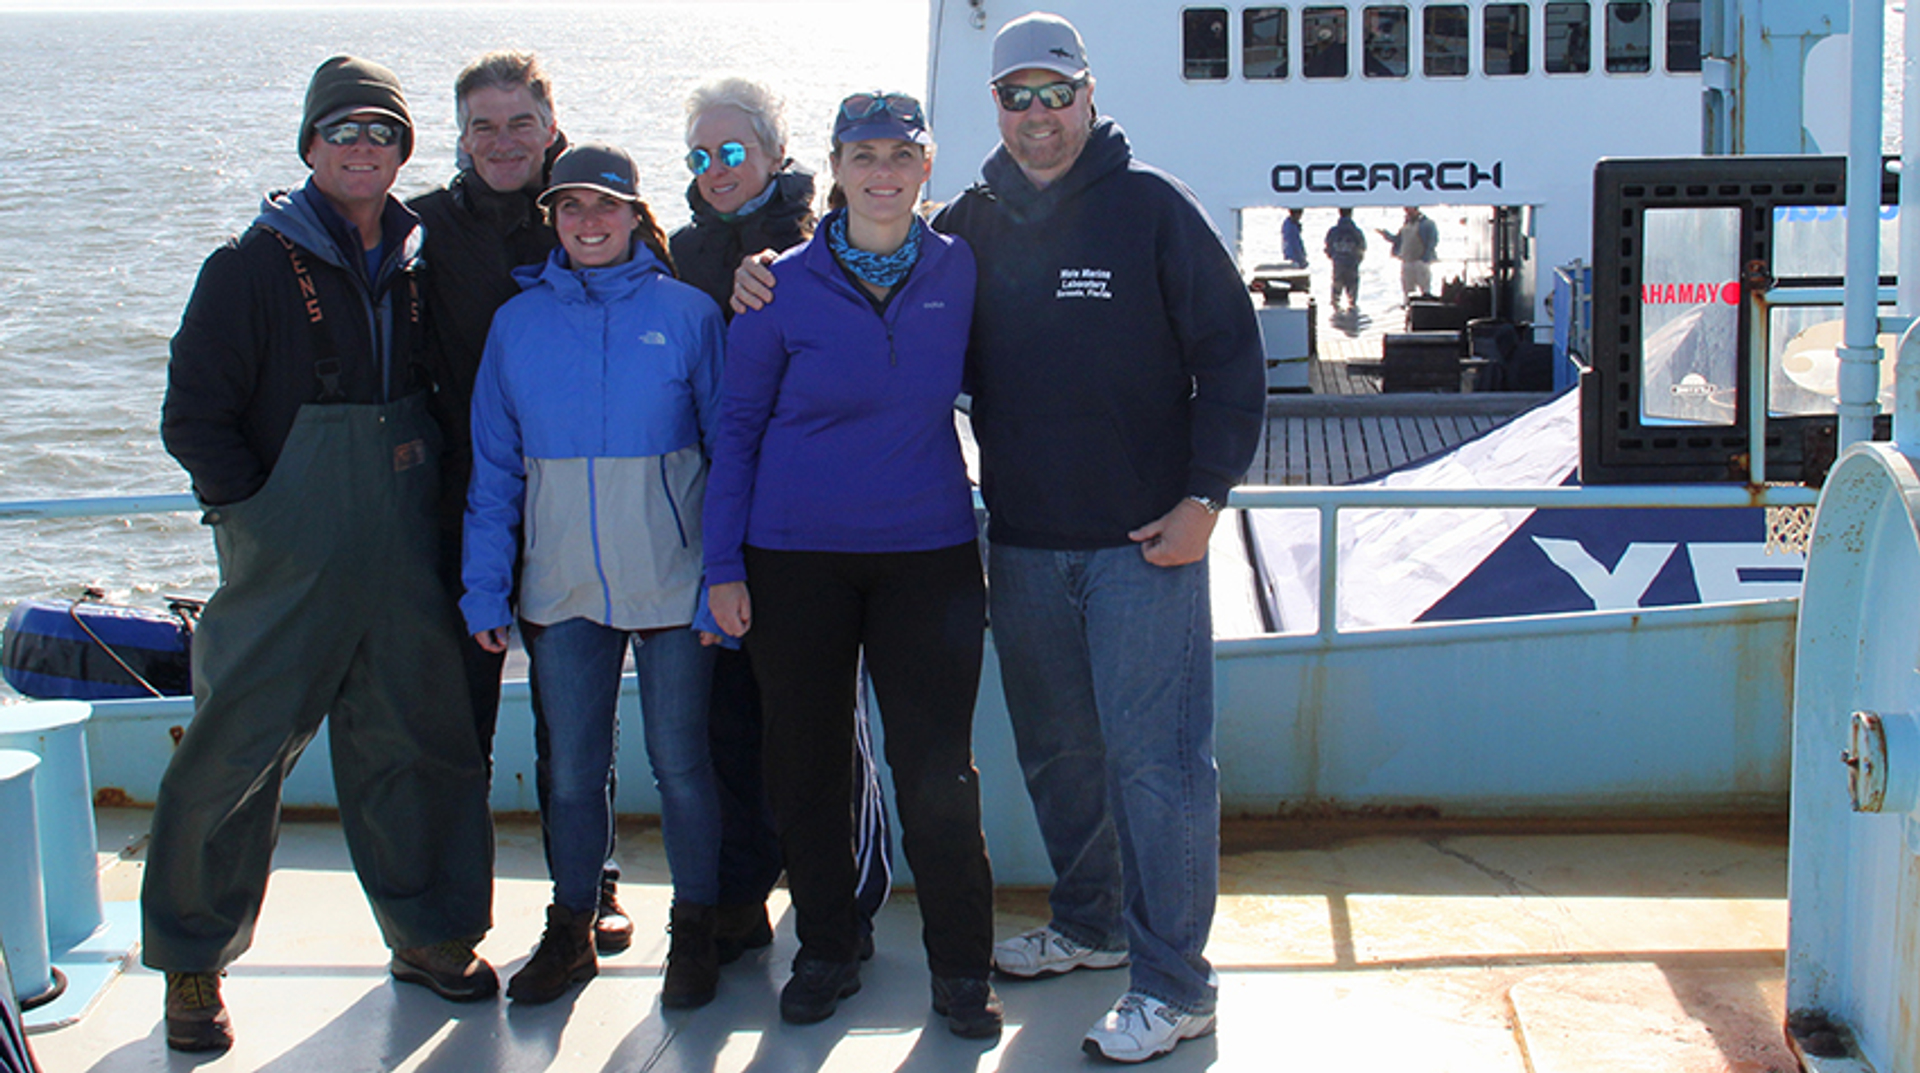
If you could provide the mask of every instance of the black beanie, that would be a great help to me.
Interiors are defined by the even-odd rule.
[[[410,157],[413,143],[410,114],[397,78],[392,71],[374,62],[347,56],[337,56],[324,61],[314,73],[307,92],[297,151],[304,162],[316,126],[336,113],[362,111],[381,113],[404,125],[400,148],[403,163]]]

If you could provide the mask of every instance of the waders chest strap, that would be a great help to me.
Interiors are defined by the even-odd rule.
[[[337,357],[332,334],[324,322],[325,318],[319,298],[317,285],[298,248],[292,241],[275,229],[263,226],[263,230],[274,237],[287,252],[296,281],[297,297],[310,324],[316,327],[317,341],[314,371],[320,386],[320,394],[316,401],[326,403],[345,401],[345,396],[341,386],[342,367]]]

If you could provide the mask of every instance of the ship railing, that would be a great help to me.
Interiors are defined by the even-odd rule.
[[[1609,486],[1488,488],[1288,487],[1243,486],[1232,491],[1228,505],[1245,510],[1312,510],[1318,514],[1319,547],[1317,624],[1311,634],[1273,634],[1250,640],[1284,639],[1330,645],[1343,635],[1372,632],[1378,628],[1341,630],[1337,620],[1341,556],[1323,551],[1337,548],[1341,512],[1378,509],[1718,509],[1772,507],[1810,507],[1817,503],[1818,490],[1794,486],[1702,485]],[[189,493],[0,501],[0,520],[60,519],[199,511],[201,507]],[[1452,621],[1428,627],[1463,625]]]

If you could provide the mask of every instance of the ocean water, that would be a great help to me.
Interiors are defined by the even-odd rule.
[[[8,133],[0,179],[0,500],[187,491],[186,476],[164,451],[157,432],[168,345],[202,260],[216,245],[251,222],[264,191],[298,185],[307,173],[294,148],[306,82],[320,61],[341,51],[377,59],[400,75],[417,123],[416,148],[395,189],[403,198],[442,183],[454,172],[453,80],[464,62],[494,47],[533,48],[554,77],[560,124],[570,137],[619,143],[636,157],[644,193],[669,229],[686,220],[683,100],[694,84],[724,73],[743,73],[766,81],[787,98],[794,156],[822,168],[834,106],[848,92],[884,87],[918,92],[925,80],[926,7],[923,1],[805,2],[475,6],[42,13],[0,11],[0,66],[15,90],[0,96],[0,129]],[[165,593],[206,597],[217,584],[210,538],[193,514],[0,525],[0,606],[99,587],[117,600],[160,606]]]

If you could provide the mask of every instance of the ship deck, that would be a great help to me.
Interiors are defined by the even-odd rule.
[[[1538,825],[1529,828],[1236,820],[1225,829],[1221,904],[1208,952],[1222,979],[1219,1032],[1153,1064],[1159,1070],[1343,1069],[1352,1071],[1782,1073],[1795,1067],[1782,1042],[1787,837],[1782,817],[1711,827]],[[633,948],[602,961],[600,977],[552,1006],[522,1009],[503,1001],[458,1007],[388,979],[382,949],[333,822],[287,822],[256,943],[232,968],[225,987],[238,1039],[233,1051],[212,1059],[170,1054],[162,1043],[160,975],[136,966],[117,979],[79,1022],[30,1037],[47,1073],[165,1070],[728,1071],[1034,1071],[1097,1067],[1078,1050],[1079,1036],[1125,986],[1122,972],[1083,972],[1045,982],[1000,981],[1008,1028],[996,1042],[962,1042],[930,1013],[913,896],[903,890],[878,917],[878,955],[864,970],[865,987],[824,1024],[793,1028],[778,1021],[777,995],[794,948],[791,920],[778,921],[774,946],[724,969],[720,999],[703,1010],[667,1013],[657,1004],[669,891],[657,827],[622,825],[623,899],[639,926]],[[508,974],[536,943],[547,890],[536,825],[521,817],[500,823],[495,929],[480,950]],[[149,812],[100,810],[102,887],[109,901],[136,898]],[[997,899],[1001,936],[1042,921],[1043,893],[1006,888]]]

